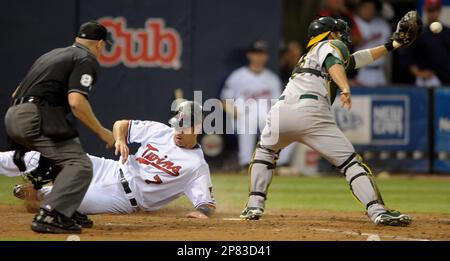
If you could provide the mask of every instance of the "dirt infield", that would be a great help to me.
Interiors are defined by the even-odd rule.
[[[80,236],[81,240],[222,240],[230,241],[235,240],[367,240],[370,235],[375,234],[382,240],[450,240],[450,215],[430,214],[413,214],[414,222],[410,227],[383,227],[372,224],[362,213],[319,211],[287,211],[275,210],[269,211],[260,221],[242,221],[236,218],[240,210],[219,210],[215,217],[209,220],[196,220],[183,218],[188,209],[171,208],[155,213],[138,213],[131,215],[99,215],[91,216],[95,223],[94,229],[84,229]],[[5,240],[65,240],[68,235],[40,235],[32,232],[29,228],[33,214],[28,214],[22,206],[0,205],[0,239]]]

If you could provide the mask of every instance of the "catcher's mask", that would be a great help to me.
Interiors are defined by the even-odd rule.
[[[169,120],[169,124],[176,130],[182,130],[188,128],[195,127],[195,133],[201,132],[201,128],[203,120],[202,106],[198,103],[193,101],[182,101],[177,107],[176,111],[177,111],[176,115]],[[200,130],[197,130],[197,127],[200,127]]]
[[[349,47],[353,44],[352,43],[350,29],[347,22],[341,19],[336,19],[337,23],[337,27],[336,31],[340,33],[340,40],[346,44],[348,48]]]
[[[340,40],[344,42],[348,46],[351,44],[350,29],[348,25],[344,20],[340,19],[335,19],[331,17],[327,16],[325,17],[321,17],[311,22],[308,28],[308,36],[311,40],[308,42],[307,49],[317,43],[327,39],[331,32],[339,32],[340,36]]]

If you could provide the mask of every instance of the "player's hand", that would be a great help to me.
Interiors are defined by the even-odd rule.
[[[209,218],[209,217],[202,213],[198,211],[192,211],[190,212],[185,216],[188,218],[207,219]]]
[[[344,108],[346,104],[348,108],[349,111],[351,109],[351,105],[352,105],[351,101],[351,97],[350,92],[342,92],[340,96],[341,104],[341,108]]]
[[[106,143],[106,148],[108,149],[112,148],[112,147],[114,143],[114,138],[112,132],[108,129],[104,128],[103,127],[98,135],[100,139]]]
[[[119,140],[115,142],[115,154],[116,156],[120,154],[122,157],[122,164],[126,162],[128,158],[129,154],[129,149],[125,141]]]

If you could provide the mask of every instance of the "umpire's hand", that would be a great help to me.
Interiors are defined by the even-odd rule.
[[[99,138],[105,142],[106,144],[106,148],[108,149],[112,148],[112,147],[114,143],[114,138],[112,133],[109,129],[103,128],[102,128],[100,132],[98,134]]]

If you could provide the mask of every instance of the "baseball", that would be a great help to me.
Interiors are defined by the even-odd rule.
[[[368,236],[367,241],[381,241],[380,237],[376,234],[373,234]]]
[[[76,235],[69,235],[66,240],[67,241],[80,241],[80,237]]]
[[[430,30],[434,33],[436,34],[441,32],[443,28],[442,24],[439,22],[434,22],[430,24]]]

